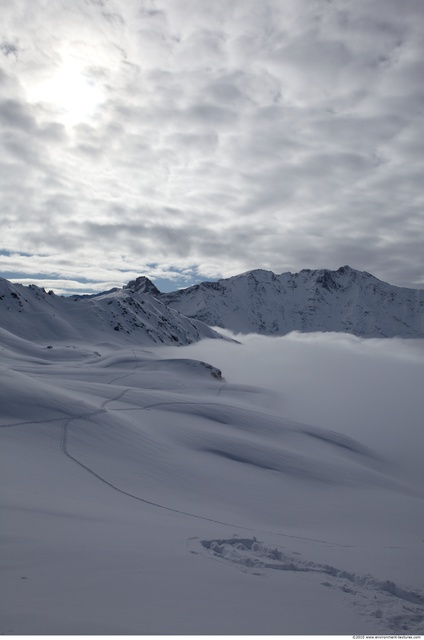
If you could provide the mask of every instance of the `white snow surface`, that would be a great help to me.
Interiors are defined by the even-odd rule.
[[[259,269],[214,282],[205,282],[176,292],[160,294],[160,299],[186,316],[200,320],[209,325],[228,329],[234,332],[246,334],[254,332],[266,335],[284,335],[292,331],[311,332],[320,331],[345,332],[364,337],[395,337],[415,338],[424,337],[424,291],[393,286],[381,281],[370,274],[344,266],[335,271],[325,269],[315,270],[306,269],[294,274],[289,272],[278,275],[273,272]]]
[[[412,413],[422,402],[420,392],[424,362],[422,341],[407,341],[370,341],[371,357],[363,341],[350,342],[339,362],[331,358],[331,346],[323,344],[340,377],[367,371],[374,384],[372,362],[377,359],[387,382],[385,391],[396,405],[403,424],[389,424],[390,438],[385,442],[383,425],[375,426],[377,407],[359,411],[356,425],[351,407],[360,403],[365,393],[355,383],[337,402],[340,426],[314,396],[314,378],[322,394],[322,404],[331,402],[331,390],[324,385],[331,377],[319,357],[303,362],[301,358],[317,349],[312,337],[259,338],[258,346],[213,339],[182,347],[157,347],[151,339],[138,344],[124,331],[105,330],[101,319],[75,312],[71,326],[42,293],[38,302],[21,300],[22,290],[7,303],[24,305],[15,322],[0,329],[0,414],[2,578],[0,630],[3,634],[418,634],[424,632],[423,551],[424,480],[418,465],[411,474],[407,460],[398,460],[398,451],[422,451],[423,436]],[[314,420],[305,421],[296,400],[312,405]],[[412,399],[402,392],[407,381],[416,381]],[[389,409],[380,414],[390,423]],[[386,377],[390,368],[400,376]],[[290,377],[299,381],[290,389]]]

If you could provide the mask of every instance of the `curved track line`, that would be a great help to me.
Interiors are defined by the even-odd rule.
[[[119,493],[132,499],[157,508],[189,517],[247,531],[257,531],[281,537],[310,541],[337,547],[347,547],[352,546],[316,539],[264,530],[232,523],[217,520],[189,512],[184,511],[151,501],[121,489],[101,476],[70,453],[68,449],[69,427],[72,422],[96,416],[102,413],[107,413],[106,405],[119,400],[127,393],[136,389],[130,387],[124,389],[115,397],[104,400],[99,409],[68,418],[64,417],[45,420],[30,421],[1,425],[0,428],[8,428],[65,421],[61,432],[60,449],[63,455],[103,483]],[[145,410],[166,405],[210,405],[220,407],[235,408],[231,405],[211,402],[174,401],[168,402],[154,403],[143,407],[123,408],[115,411]],[[133,375],[137,369],[137,358],[133,349],[134,367],[130,372],[117,377],[110,381],[109,385],[116,381]],[[247,412],[263,416],[260,412],[249,409],[242,409]],[[219,389],[218,396],[225,386],[225,384]],[[266,414],[277,419],[279,418],[270,414]]]
[[[331,546],[348,547],[351,545],[343,545],[322,540],[268,531],[229,522],[221,521],[171,507],[146,499],[124,490],[107,480],[88,466],[83,463],[70,453],[68,447],[69,427],[73,421],[79,420],[107,412],[105,408],[108,403],[116,401],[123,397],[124,394],[134,389],[128,388],[120,392],[115,398],[111,398],[103,402],[100,409],[93,412],[70,418],[63,425],[60,447],[62,452],[66,457],[93,476],[106,485],[119,493],[139,502],[164,510],[200,520],[247,531],[259,531],[281,537],[317,542]],[[187,404],[195,405],[210,404],[218,406],[226,406],[232,408],[231,405],[224,405],[217,403],[185,402],[165,402],[134,408],[140,410],[148,409],[164,405]],[[114,380],[129,376],[137,370],[137,360],[134,352],[135,366],[132,372]],[[248,409],[247,411],[261,415],[257,412]],[[130,409],[120,409],[119,411],[124,411]]]
[[[52,419],[37,420],[33,421],[29,421],[14,423],[10,424],[0,425],[0,429],[5,428],[10,428],[29,425],[46,424],[56,422],[60,422],[64,420],[66,420],[66,416],[64,416],[60,418],[60,417]]]
[[[251,530],[250,528],[216,520],[188,512],[183,511],[151,501],[121,489],[109,481],[104,478],[89,467],[81,462],[76,457],[69,453],[68,447],[69,427],[72,422],[97,415],[106,411],[105,407],[108,403],[116,401],[123,397],[124,394],[131,390],[127,388],[121,391],[115,398],[111,398],[103,402],[100,409],[93,412],[70,418],[64,423],[61,436],[60,448],[62,452],[66,457],[105,484],[114,490],[121,494],[143,503],[168,511],[218,524],[247,530]],[[118,377],[109,382],[110,385],[117,380],[133,375],[137,369],[138,363],[134,350],[133,351],[134,359],[134,366],[131,372]]]
[[[250,527],[246,527],[226,522],[216,520],[188,512],[187,512],[151,501],[121,489],[106,479],[89,467],[81,462],[76,457],[69,453],[68,446],[68,438],[69,434],[68,429],[71,422],[84,418],[98,414],[100,412],[98,411],[91,414],[69,419],[64,425],[62,432],[61,443],[61,449],[62,453],[76,464],[105,484],[119,493],[138,501],[158,508],[194,518],[203,520],[214,523],[246,530],[252,530]]]
[[[327,545],[345,548],[353,546],[318,539],[281,533],[281,532],[263,530],[256,527],[251,527],[233,523],[218,520],[193,513],[184,511],[151,501],[119,488],[73,456],[68,450],[68,427],[71,422],[82,418],[72,418],[64,425],[61,444],[61,450],[66,457],[92,475],[103,483],[119,493],[130,498],[157,508],[189,517],[230,527],[247,531],[257,531],[286,538],[316,542]]]

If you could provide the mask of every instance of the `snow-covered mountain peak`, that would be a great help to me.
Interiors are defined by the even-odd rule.
[[[134,287],[129,286],[90,296],[62,297],[33,285],[25,286],[0,279],[0,327],[19,337],[33,339],[34,341],[81,340],[122,342],[142,345],[155,343],[160,344],[185,345],[195,342],[203,338],[223,338],[203,322],[184,317],[177,311],[171,309],[149,292],[160,292],[147,278],[138,278],[134,283]]]
[[[268,335],[282,335],[295,330],[304,332],[325,331],[347,332],[366,337],[422,337],[424,333],[424,291],[392,286],[376,278],[367,272],[362,272],[345,265],[334,271],[327,269],[304,269],[297,273],[286,272],[278,275],[270,271],[259,269],[214,282],[207,282],[175,292],[160,295],[160,299],[188,317],[196,318],[212,326],[224,327],[240,333],[256,332]]]
[[[133,280],[123,287],[133,292],[146,293],[154,296],[160,294],[159,289],[152,283],[150,279],[145,276],[140,276]]]
[[[251,279],[258,280],[266,280],[271,279],[276,276],[272,271],[261,269],[255,269],[253,270],[249,270],[245,272],[233,277],[240,278],[247,277]]]

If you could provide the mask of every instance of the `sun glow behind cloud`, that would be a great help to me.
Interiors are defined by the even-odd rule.
[[[104,91],[81,59],[75,55],[67,54],[63,56],[61,64],[56,67],[50,75],[46,76],[30,87],[28,92],[30,101],[34,103],[48,104],[57,114],[57,119],[68,127],[85,121],[95,114],[96,110],[104,99]]]

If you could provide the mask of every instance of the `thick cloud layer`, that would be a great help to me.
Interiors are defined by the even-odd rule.
[[[423,287],[423,142],[424,6],[420,0],[366,2],[287,0],[215,0],[81,0],[46,3],[36,0],[18,0],[3,4],[0,34],[0,121],[3,151],[0,159],[2,211],[0,270],[23,275],[120,284],[141,273],[189,284],[193,279],[226,276],[257,267],[280,271],[351,265],[397,285]]]
[[[205,341],[180,349],[171,348],[174,354],[203,359],[219,367],[229,384],[246,384],[271,391],[264,401],[269,411],[300,422],[326,428],[352,437],[382,454],[392,465],[408,475],[412,481],[424,488],[424,474],[422,466],[422,449],[424,445],[424,435],[422,427],[423,406],[422,391],[424,383],[424,341],[395,339],[362,339],[348,334],[326,333],[302,334],[295,332],[279,338],[254,335],[235,336],[242,344],[218,343],[219,341]],[[164,349],[168,355],[171,349]]]

